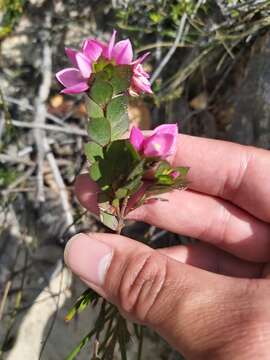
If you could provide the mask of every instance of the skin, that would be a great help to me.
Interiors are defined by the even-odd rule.
[[[236,359],[269,359],[270,339],[270,199],[270,151],[225,142],[181,135],[178,140],[177,152],[171,161],[175,165],[190,166],[189,189],[185,191],[175,191],[163,196],[170,201],[159,201],[143,206],[129,214],[129,218],[149,223],[170,231],[199,239],[198,244],[186,246],[182,245],[160,250],[154,250],[140,243],[122,236],[109,234],[87,234],[89,238],[109,245],[113,250],[112,261],[107,271],[104,282],[100,287],[90,282],[88,273],[79,274],[85,282],[118,307],[121,313],[129,319],[147,325],[155,330],[188,359],[227,360]],[[86,174],[77,178],[75,189],[77,197],[83,206],[97,214],[97,189]],[[69,245],[65,258],[68,265],[76,273],[76,261],[79,262],[87,239],[85,234],[79,249]]]

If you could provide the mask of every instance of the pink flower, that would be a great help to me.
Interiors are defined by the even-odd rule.
[[[136,150],[142,154],[147,157],[157,157],[163,159],[167,158],[169,156],[174,154],[176,150],[176,145],[177,139],[178,129],[176,124],[164,124],[156,128],[151,136],[145,137],[140,129],[135,127],[132,128],[130,136],[130,141]]]
[[[180,175],[180,172],[175,170],[174,171],[170,173],[171,178],[174,180]]]
[[[142,64],[142,63],[145,59],[150,53],[147,53],[140,57],[132,63],[132,68],[133,74],[131,82],[130,95],[134,94],[132,93],[139,94],[142,92],[152,94],[151,84],[149,80],[149,74],[143,69]]]
[[[74,67],[64,69],[56,73],[56,77],[59,82],[66,88],[61,91],[61,93],[71,94],[80,93],[85,91],[89,89],[89,80],[92,73],[92,63],[98,60],[102,53],[102,48],[95,42],[93,41],[83,45],[82,51],[76,51],[72,49],[68,48],[65,49],[67,55],[70,61]]]
[[[134,61],[132,61],[133,57],[133,52],[131,43],[129,39],[123,40],[115,43],[116,31],[114,30],[108,44],[103,43],[97,40],[91,39],[84,40],[81,50],[77,51],[70,48],[65,49],[67,55],[73,67],[66,68],[60,71],[56,74],[56,77],[61,84],[66,88],[60,92],[69,94],[80,93],[89,89],[89,81],[92,73],[94,72],[93,65],[97,63],[102,59],[106,59],[110,63],[114,65],[130,65],[133,72],[131,83],[131,92],[138,94],[142,92],[152,93],[150,83],[148,79],[149,75],[144,71],[141,64],[148,54],[146,54]]]

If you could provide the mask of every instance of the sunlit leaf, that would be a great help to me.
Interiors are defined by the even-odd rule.
[[[89,142],[84,145],[84,151],[89,162],[92,163],[102,158],[103,158],[103,148],[98,144],[94,142]]]
[[[111,229],[111,230],[116,231],[118,227],[118,222],[116,216],[113,215],[103,211],[100,211],[100,221],[106,226]]]
[[[111,136],[111,131],[110,124],[106,118],[93,118],[89,121],[88,128],[88,133],[91,140],[101,145],[102,146],[104,146],[109,143]]]
[[[67,322],[71,320],[77,314],[81,312],[91,303],[95,301],[99,298],[99,296],[96,292],[91,289],[86,289],[77,300],[76,302],[69,311],[65,317],[65,319]]]
[[[127,110],[128,104],[127,97],[123,95],[121,95],[112,99],[109,103],[107,107],[106,116],[110,123],[111,127],[111,140],[115,140],[119,138],[128,130],[129,124],[129,120]]]
[[[86,103],[88,116],[91,118],[100,118],[104,117],[104,113],[102,108],[94,101],[90,98],[87,98],[87,102]]]
[[[94,83],[91,88],[90,95],[90,96],[94,102],[102,106],[106,105],[111,99],[111,98],[113,94],[113,89],[112,85],[108,82],[103,80],[97,79]]]
[[[130,87],[132,72],[131,67],[127,65],[121,65],[114,68],[114,72],[110,80],[111,85],[112,83],[113,91],[114,95],[122,93],[128,91],[126,90]]]

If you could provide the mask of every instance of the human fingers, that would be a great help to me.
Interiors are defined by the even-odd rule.
[[[185,245],[180,245],[159,249],[160,252],[180,262],[190,265],[215,273],[228,276],[244,278],[260,278],[264,268],[264,264],[254,263],[242,260],[226,252],[216,248],[216,247],[199,242],[200,243]]]
[[[190,170],[188,176],[190,183],[189,188],[197,191],[226,199],[252,214],[263,221],[270,222],[270,208],[269,204],[270,182],[270,152],[265,150],[224,141],[203,138],[185,135],[179,135],[177,150],[173,162],[174,165],[190,166]]]
[[[198,193],[187,191],[175,191],[162,197],[169,201],[156,201],[150,204],[143,205],[129,214],[129,218],[145,222],[173,232],[199,239],[221,248],[244,260],[259,262],[265,262],[270,260],[270,225],[258,220],[248,213],[223,200]],[[97,204],[97,196],[98,190],[96,185],[90,180],[88,175],[80,175],[76,181],[75,190],[77,196],[82,205],[91,211],[98,211]]]
[[[158,252],[136,241],[117,235],[97,233],[99,234],[78,234],[68,243],[65,254],[65,259],[67,264],[75,274],[79,275],[87,284],[109,301],[117,306],[120,311],[126,318],[153,328],[188,359],[232,359],[248,359],[244,352],[251,349],[245,345],[250,343],[250,339],[255,339],[254,344],[262,344],[263,340],[261,335],[258,342],[258,329],[262,330],[263,334],[267,334],[265,317],[262,327],[262,314],[267,317],[269,292],[265,282],[260,286],[252,287],[250,280],[234,279],[210,273],[179,262]],[[259,319],[254,324],[253,319]],[[245,338],[251,334],[251,338]]]

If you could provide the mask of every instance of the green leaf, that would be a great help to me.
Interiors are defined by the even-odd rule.
[[[96,79],[93,84],[90,91],[90,96],[94,102],[95,102],[99,105],[103,106],[107,104],[110,100],[113,94],[113,89],[112,85],[108,82],[103,80],[97,79]]]
[[[131,336],[128,329],[126,320],[123,318],[119,316],[118,323],[118,339],[119,347],[121,355],[121,359],[123,360],[127,360],[127,344],[129,343]]]
[[[97,299],[98,301],[99,296],[96,292],[91,289],[88,289],[83,292],[69,311],[65,317],[65,320],[68,322],[77,314],[83,311],[89,304],[95,302]]]
[[[135,165],[137,160],[134,159],[134,153],[132,147],[129,146],[129,141],[123,140],[116,140],[108,145],[104,150],[104,159],[99,161],[99,169],[101,176],[99,182],[100,188],[107,185],[111,188],[118,189],[131,171]]]
[[[95,328],[89,332],[80,342],[67,357],[66,360],[72,360],[76,359],[76,357],[84,346],[90,341],[91,337],[95,334],[96,330]]]
[[[98,160],[102,158],[103,158],[103,148],[98,144],[94,142],[89,142],[85,144],[84,145],[84,151],[87,158],[90,163],[93,163]]]
[[[116,198],[119,199],[125,198],[128,194],[128,189],[126,188],[119,188],[115,193]]]
[[[169,175],[161,175],[159,176],[158,176],[157,180],[157,184],[164,185],[173,185],[174,183],[174,179]]]
[[[176,167],[174,170],[178,171],[182,177],[185,177],[187,174],[190,168],[188,167]]]
[[[155,177],[159,177],[161,175],[167,175],[171,172],[172,168],[168,161],[162,160],[164,161],[161,161],[156,171],[155,172]]]
[[[116,231],[118,227],[118,222],[116,216],[113,215],[103,211],[100,211],[100,219],[103,224],[109,228],[114,231]]]
[[[141,175],[135,178],[131,181],[125,185],[125,188],[129,190],[128,191],[129,195],[131,195],[135,193],[139,188],[142,184],[143,183],[142,180],[142,173]]]
[[[89,174],[92,180],[95,181],[99,181],[101,179],[102,175],[100,168],[100,163],[98,162],[96,162],[92,164],[89,170]]]
[[[102,108],[95,102],[90,98],[87,97],[86,108],[87,106],[87,112],[90,118],[100,118],[104,117],[104,113]]]
[[[110,82],[112,84],[113,90],[113,94],[116,95],[127,91],[127,90],[130,86],[132,74],[132,70],[130,66],[126,65],[122,65],[115,67]]]
[[[144,171],[144,169],[145,159],[142,159],[132,170],[129,175],[128,174],[127,180],[131,180],[135,177],[139,175],[142,175]]]
[[[129,150],[130,153],[134,161],[140,161],[141,159],[140,154],[138,153],[128,139],[126,142],[127,143],[126,145]]]
[[[111,137],[112,141],[117,139],[121,137],[128,129],[129,125],[129,121],[127,109],[128,107],[128,101],[127,96],[121,95],[112,99],[109,103],[107,107],[106,116],[110,123],[111,127]]]
[[[104,146],[110,142],[111,134],[111,129],[109,121],[105,118],[94,118],[89,121],[88,128],[88,133],[92,141],[96,142],[97,143],[102,146]]]

